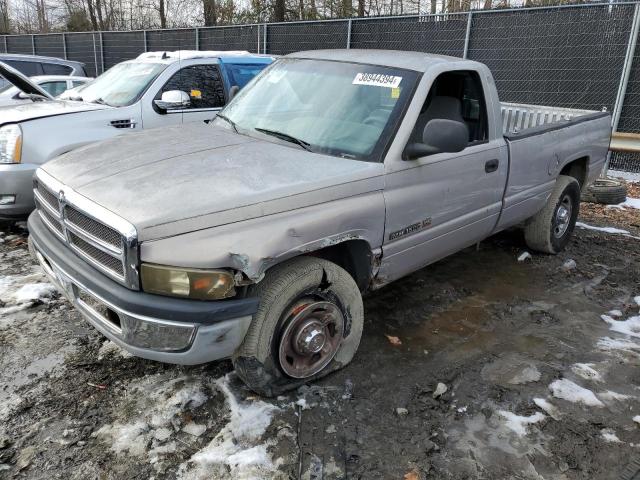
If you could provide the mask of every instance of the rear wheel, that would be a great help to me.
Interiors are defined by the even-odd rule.
[[[572,177],[561,175],[557,180],[553,191],[543,209],[525,222],[525,241],[530,248],[541,252],[555,254],[563,250],[569,241],[574,229],[579,212],[580,198],[580,186],[577,180]]]
[[[300,257],[276,267],[256,286],[255,292],[260,298],[260,307],[253,320],[242,344],[234,354],[233,361],[237,374],[251,389],[262,395],[272,396],[319,378],[346,365],[352,360],[360,341],[363,325],[363,308],[361,295],[353,278],[342,268],[326,260],[309,257]]]

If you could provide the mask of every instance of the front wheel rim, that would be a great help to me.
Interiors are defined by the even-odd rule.
[[[571,222],[572,212],[572,202],[569,195],[565,194],[557,208],[554,218],[554,226],[553,230],[555,238],[560,238],[565,235]]]
[[[330,302],[307,299],[303,299],[292,306],[286,314],[288,321],[280,339],[279,348],[279,362],[284,373],[293,378],[306,378],[316,374],[329,364],[336,354],[342,342],[344,330],[344,316],[338,306]]]

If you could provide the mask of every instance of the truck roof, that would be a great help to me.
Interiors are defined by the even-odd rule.
[[[136,60],[172,63],[182,60],[204,58],[215,58],[240,60],[249,58],[253,60],[259,60],[264,59],[265,62],[273,60],[273,56],[257,54],[254,54],[247,51],[213,51],[181,50],[175,51],[162,51],[146,52],[139,55]]]
[[[424,72],[436,64],[443,63],[459,63],[463,62],[468,65],[475,62],[456,57],[409,51],[383,50],[369,49],[336,49],[334,50],[315,50],[298,52],[287,55],[286,57],[350,62],[376,65],[392,67]]]

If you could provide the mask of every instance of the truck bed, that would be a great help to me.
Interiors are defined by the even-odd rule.
[[[501,108],[503,128],[503,135],[509,135],[518,134],[527,129],[541,126],[559,123],[565,123],[582,116],[598,113],[597,111],[565,108],[514,103],[501,102]]]
[[[596,179],[604,164],[610,140],[611,115],[607,112],[507,103],[501,103],[503,134],[507,144],[509,155],[509,172],[503,200],[503,209],[498,226],[499,230],[518,223],[523,219],[533,215],[543,207],[555,184],[557,176],[568,163],[578,160],[584,171],[584,176],[581,181],[583,187]]]

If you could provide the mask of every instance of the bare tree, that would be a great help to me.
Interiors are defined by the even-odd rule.
[[[0,33],[6,34],[10,33],[10,28],[9,9],[8,0],[0,0]]]

